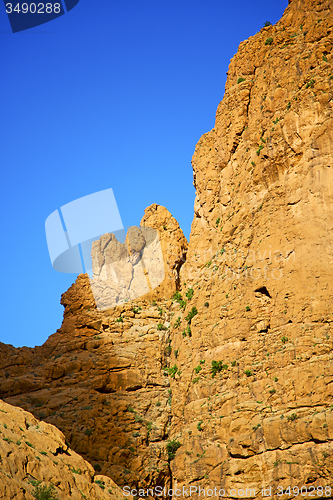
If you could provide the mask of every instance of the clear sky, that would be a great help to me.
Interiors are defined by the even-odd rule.
[[[0,116],[1,214],[2,224],[0,254],[2,272],[0,341],[17,346],[39,346],[61,326],[63,311],[59,297],[76,279],[76,274],[63,274],[53,270],[48,253],[44,228],[46,218],[57,208],[78,198],[108,188],[113,190],[124,226],[138,225],[146,207],[153,203],[164,205],[177,220],[188,239],[193,215],[194,191],[191,158],[200,136],[213,128],[216,109],[223,97],[228,65],[240,42],[259,31],[266,20],[274,23],[280,20],[289,0],[241,0],[230,2],[223,0],[80,0],[77,6],[65,15],[39,27],[12,34],[4,5],[0,4],[1,111]]]

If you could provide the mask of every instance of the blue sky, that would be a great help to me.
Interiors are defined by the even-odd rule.
[[[63,312],[59,297],[76,279],[76,274],[64,274],[53,271],[47,249],[44,226],[47,216],[61,206],[83,196],[112,187],[124,226],[139,224],[146,207],[153,203],[164,205],[177,220],[188,239],[193,215],[194,192],[191,158],[200,136],[213,128],[217,105],[222,100],[229,62],[240,42],[259,31],[266,20],[278,22],[289,0],[242,0],[231,2],[224,0],[121,0],[80,0],[77,6],[65,15],[39,27],[12,34],[3,3],[0,7],[0,27],[1,95],[0,136],[2,239],[0,249],[2,268],[2,310],[0,341],[17,346],[39,346],[61,325]]]

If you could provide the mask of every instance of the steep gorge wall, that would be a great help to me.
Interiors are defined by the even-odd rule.
[[[333,474],[332,308],[333,141],[333,70],[332,66],[333,20],[331,1],[292,0],[278,24],[264,28],[240,46],[229,67],[225,94],[217,110],[215,127],[198,141],[193,158],[194,183],[197,190],[189,249],[178,225],[164,207],[148,207],[143,222],[158,230],[164,255],[167,279],[155,292],[132,303],[105,311],[96,311],[87,279],[81,275],[62,299],[65,309],[63,326],[40,349],[16,349],[1,345],[1,396],[10,404],[20,406],[61,428],[73,448],[121,485],[222,486],[225,490],[255,487],[259,499],[262,486],[327,486]],[[169,440],[179,441],[181,445],[171,461],[165,447]],[[187,304],[169,300],[177,288]]]

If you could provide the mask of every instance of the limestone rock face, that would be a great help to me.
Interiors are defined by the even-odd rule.
[[[96,474],[92,466],[67,446],[64,436],[56,427],[36,419],[32,414],[7,404],[0,400],[0,499],[7,500],[14,498],[18,500],[34,500],[33,494],[36,490],[36,486],[39,482],[41,487],[54,488],[54,493],[59,500],[75,499],[80,500],[84,498],[93,500],[108,499],[120,500],[123,496],[122,490],[108,477]]]
[[[81,275],[61,299],[65,308],[63,326],[41,347],[16,349],[0,344],[0,395],[9,403],[23,408],[61,429],[72,448],[119,485],[223,488],[229,498],[245,497],[239,490],[254,489],[256,498],[263,498],[262,488],[271,487],[273,499],[282,488],[305,486],[318,497],[332,497],[330,480],[333,476],[333,366],[332,362],[333,232],[333,70],[332,66],[333,18],[330,0],[292,0],[278,24],[266,27],[242,44],[230,64],[224,97],[217,109],[215,127],[200,139],[192,156],[196,197],[189,247],[174,217],[164,208],[154,204],[147,209],[139,227],[129,231],[127,251],[106,234],[96,245],[95,262],[102,269],[108,243],[125,256],[132,268],[138,263],[146,237],[141,226],[157,230],[162,249],[165,277],[161,284],[138,299],[103,311],[97,309],[87,276]]]

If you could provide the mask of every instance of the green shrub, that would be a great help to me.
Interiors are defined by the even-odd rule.
[[[289,110],[291,106],[291,102],[289,101],[287,105],[287,110]]]
[[[91,435],[93,431],[90,429],[85,429],[84,434],[88,436],[90,436]]]
[[[203,431],[203,427],[202,429],[201,425],[203,422],[204,421],[200,421],[199,423],[198,421],[197,428],[199,431]]]
[[[139,306],[140,307],[135,307],[135,305],[132,309],[132,310],[135,314],[139,313],[140,309],[141,310],[143,309]]]
[[[181,447],[181,443],[178,441],[174,440],[170,440],[167,444],[167,449],[169,461],[175,458],[176,451]]]
[[[186,305],[186,301],[184,301],[181,294],[178,291],[174,293],[172,300],[177,301],[181,308],[184,309],[185,309]]]
[[[157,325],[157,330],[167,330],[167,327],[164,325],[160,323],[158,324]]]
[[[246,80],[245,78],[241,77],[239,77],[237,81],[237,84],[241,83]]]
[[[210,370],[212,374],[212,378],[214,378],[219,371],[220,373],[223,368],[223,362],[221,361],[217,361],[213,360],[211,364],[211,368]]]
[[[134,437],[139,437],[140,435],[140,433],[136,431],[137,432],[133,432],[132,435]]]
[[[42,487],[40,482],[37,482],[37,484],[34,484],[35,488],[36,489],[32,492],[32,496],[37,500],[58,500],[55,489],[53,485],[48,486],[44,485]]]
[[[198,373],[202,370],[202,366],[201,365],[197,365],[199,366],[195,367],[195,369],[194,369],[196,373]]]
[[[269,21],[266,21],[263,26],[263,27],[267,27],[272,25],[273,24]]]
[[[237,361],[232,361],[231,364],[233,367],[237,365]]]
[[[101,467],[98,463],[94,465],[94,469],[98,472],[99,472],[103,469]]]
[[[244,372],[247,377],[248,377],[252,376],[252,372],[248,369],[246,370],[244,371],[246,372]]]
[[[297,419],[298,418],[296,414],[295,413],[291,414],[293,415],[287,416],[287,421],[293,421]]]
[[[173,326],[175,327],[173,328],[179,328],[181,321],[181,317],[178,317],[176,321]]]
[[[207,302],[205,302],[204,305],[204,307],[209,307],[209,303]]]
[[[185,296],[189,299],[187,300],[191,300],[193,296],[194,292],[195,291],[191,288],[189,288],[185,295],[187,295]]]
[[[117,318],[116,321],[117,322],[123,322],[123,317],[121,316]]]
[[[198,312],[196,307],[192,307],[191,311],[188,314],[185,319],[187,320],[190,325],[191,321],[193,318]]]
[[[262,143],[260,146],[259,144],[258,151],[257,149],[256,153],[259,157],[260,152],[264,147],[264,146]]]
[[[266,39],[265,44],[266,45],[271,45],[273,41],[273,39],[274,38],[270,37]]]
[[[174,352],[176,360],[178,358],[179,350],[180,349],[176,349]]]
[[[215,222],[216,226],[218,226],[220,222],[220,218],[217,218]]]
[[[269,394],[273,394],[272,395],[276,393],[276,391],[274,388],[269,391],[271,393]]]
[[[313,88],[315,83],[314,79],[312,79],[308,82],[307,83],[305,87],[306,89],[310,87]]]
[[[200,379],[200,377],[197,377],[193,379],[192,382],[193,384],[197,383]]]
[[[178,372],[179,371],[177,366],[176,364],[172,367],[167,368],[168,374],[173,378],[175,378],[175,376]]]
[[[250,307],[248,306],[246,306],[246,310],[247,312],[250,311]]]
[[[205,267],[210,267],[212,263],[211,259],[210,261],[208,261],[205,265]]]
[[[284,343],[285,344],[288,340],[289,339],[285,336],[284,335],[281,339],[282,343]]]
[[[156,404],[156,406],[159,406],[157,407],[161,406],[161,402],[159,401],[157,401]]]
[[[255,162],[253,161],[251,161],[251,165],[254,166],[255,166]]]
[[[99,480],[95,480],[95,484],[97,484],[101,489],[105,489],[105,483],[103,481]]]

